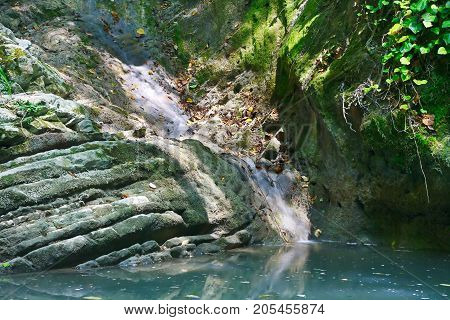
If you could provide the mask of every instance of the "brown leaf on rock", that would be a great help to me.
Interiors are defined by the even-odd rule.
[[[101,20],[104,32],[106,33],[110,33],[111,29],[109,24],[105,20],[101,18]]]
[[[423,116],[422,121],[423,124],[428,127],[432,127],[434,125],[435,117],[436,116],[432,115],[427,114]]]
[[[111,15],[113,18],[114,23],[116,23],[116,24],[120,21],[120,17],[118,13],[114,11],[111,11]]]

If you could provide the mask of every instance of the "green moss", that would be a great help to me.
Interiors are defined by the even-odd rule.
[[[252,43],[249,51],[245,51],[242,55],[242,63],[245,68],[261,72],[268,70],[273,60],[273,53],[276,52],[276,34],[274,31],[266,29],[262,31],[262,35],[258,39],[255,37],[252,38]]]
[[[191,58],[191,57],[184,39],[182,31],[179,25],[177,24],[174,29],[173,32],[173,40],[177,48],[176,50],[178,59],[181,64],[183,67],[187,67]]]
[[[428,85],[421,87],[419,92],[421,96],[422,108],[435,116],[435,123],[434,127],[436,130],[438,139],[441,140],[447,135],[448,135],[449,129],[448,123],[450,114],[450,106],[448,100],[449,95],[448,80],[448,75],[444,72],[438,72],[443,69],[436,69],[431,75],[431,79]]]
[[[230,42],[232,49],[239,52],[239,63],[246,68],[258,72],[263,73],[270,69],[278,50],[278,38],[282,36],[282,32],[277,22],[280,21],[285,21],[285,19],[278,19],[285,14],[277,15],[282,10],[278,2],[275,3],[267,0],[255,0],[251,2],[238,31],[231,37]]]

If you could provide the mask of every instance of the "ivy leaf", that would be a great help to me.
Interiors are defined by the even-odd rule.
[[[387,53],[389,54],[385,54],[382,59],[383,64],[384,64],[389,60],[394,57],[394,54],[392,53]]]
[[[442,38],[444,42],[448,45],[450,42],[450,33],[447,33],[443,35]]]
[[[444,22],[443,20],[442,27],[443,28],[449,28],[450,26],[450,20],[445,20]]]
[[[409,101],[413,98],[411,96],[407,95],[403,95],[402,98],[403,101]]]
[[[409,42],[405,42],[400,49],[401,53],[406,53],[412,50],[415,46],[415,44]]]
[[[400,63],[403,65],[410,65],[410,58],[404,57],[403,56],[400,60]]]
[[[422,30],[423,28],[422,24],[419,23],[417,19],[418,18],[409,18],[411,19],[407,19],[404,21],[404,25],[408,28],[415,34],[416,34]]]
[[[432,28],[430,30],[437,35],[439,35],[440,31],[440,28],[436,27]]]
[[[430,48],[424,47],[420,47],[420,49],[419,49],[421,54],[426,54],[430,52]]]
[[[437,13],[438,11],[438,7],[434,4],[433,3],[430,7],[430,9],[433,13]]]
[[[446,48],[442,47],[439,48],[437,53],[440,55],[446,55],[447,53]]]
[[[372,87],[368,87],[363,89],[364,94],[367,94],[371,92],[373,88]]]
[[[424,85],[428,83],[428,81],[426,80],[421,80],[413,79],[413,81],[415,84],[421,86],[419,85]]]
[[[436,15],[434,15],[430,13],[426,12],[428,13],[426,13],[422,15],[422,19],[425,21],[434,22],[436,21]]]
[[[410,107],[406,104],[402,104],[400,107],[401,110],[407,111],[409,108]]]
[[[432,22],[427,21],[423,21],[423,25],[427,28],[433,27],[431,26],[433,25]]]
[[[407,81],[411,79],[410,71],[404,66],[403,65],[400,69],[401,73],[400,77],[403,82]]]
[[[407,36],[403,36],[397,40],[397,43],[401,43],[404,42],[410,38]]]
[[[395,26],[392,26],[388,33],[390,35],[394,35],[399,33],[402,29],[402,25],[398,23],[397,23],[395,24],[393,25]]]
[[[428,0],[418,0],[417,2],[413,3],[412,3],[410,7],[412,11],[417,12],[423,11],[426,7],[428,2]]]

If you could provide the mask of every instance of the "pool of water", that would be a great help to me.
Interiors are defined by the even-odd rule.
[[[176,260],[171,262],[128,271],[118,268],[101,269],[89,272],[79,272],[72,270],[54,271],[38,274],[0,276],[0,294],[2,299],[201,299],[447,299],[450,292],[450,255],[446,253],[415,251],[396,251],[384,248],[328,243],[306,243],[288,247],[258,247],[235,250],[218,255]]]

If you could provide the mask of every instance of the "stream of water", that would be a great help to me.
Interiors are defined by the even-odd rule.
[[[383,248],[326,243],[301,243],[291,247],[260,247],[235,250],[213,256],[205,256],[189,259],[175,260],[171,262],[130,270],[116,268],[104,269],[83,273],[72,270],[62,270],[49,272],[42,274],[0,276],[0,299],[193,299],[447,299],[450,293],[449,254],[417,251],[395,251]]]
[[[300,243],[290,247],[259,247],[236,250],[213,256],[205,256],[174,261],[138,269],[128,270],[117,268],[100,269],[85,273],[69,270],[54,271],[43,274],[0,276],[0,299],[390,299],[447,299],[450,292],[449,254],[415,251],[396,251],[374,247],[345,245],[332,243]],[[149,48],[135,37],[136,29],[143,26],[139,22],[146,18],[144,13],[136,9],[132,1],[115,0],[116,5],[128,3],[120,21],[115,21],[109,10],[98,4],[106,1],[86,0],[82,15],[85,29],[121,63],[123,88],[132,94],[134,103],[145,111],[149,121],[161,129],[160,134],[172,138],[180,138],[188,132],[187,117],[178,106],[179,98],[173,89],[173,82],[163,69],[152,60]],[[291,234],[295,240],[308,240],[309,226],[305,212],[295,211],[284,199],[292,179],[289,174],[276,175],[256,169],[252,161],[245,159],[251,180],[267,199],[273,211],[281,215],[280,228]],[[105,20],[112,30],[105,32],[103,24]]]
[[[85,0],[82,12],[82,18],[85,31],[91,34],[97,43],[107,49],[111,54],[119,60],[123,72],[120,76],[124,90],[131,93],[133,105],[143,109],[150,123],[161,129],[158,134],[171,138],[181,139],[189,136],[186,116],[179,106],[180,100],[175,91],[172,79],[163,68],[154,62],[152,55],[158,55],[155,42],[159,41],[146,26],[151,19],[148,14],[148,10],[142,2],[117,0],[112,7],[110,2],[103,0]],[[293,208],[286,199],[286,195],[294,179],[290,172],[286,171],[279,175],[256,169],[252,160],[245,159],[249,178],[254,184],[256,189],[261,191],[273,213],[274,221],[286,239],[297,241],[304,241],[308,240],[310,226],[305,208]],[[145,37],[136,37],[136,30],[144,28]],[[121,18],[113,18],[116,13]]]
[[[145,4],[139,1],[118,1],[84,0],[81,12],[84,30],[93,37],[98,44],[104,47],[118,60],[120,72],[119,76],[124,90],[129,93],[130,99],[134,105],[143,110],[147,119],[157,130],[159,135],[171,138],[181,138],[188,130],[187,122],[188,118],[179,107],[179,98],[176,93],[173,81],[161,66],[154,61],[152,55],[153,50],[152,43],[153,39],[150,33],[140,38],[136,36],[136,31],[144,27],[150,17],[146,13]],[[107,8],[113,4],[124,9],[120,13],[120,19],[116,20],[112,14],[113,10]]]

